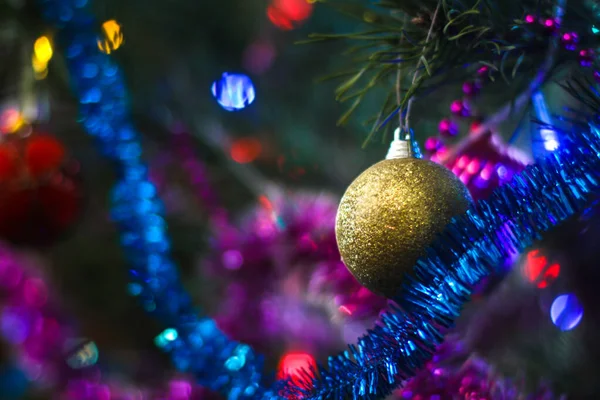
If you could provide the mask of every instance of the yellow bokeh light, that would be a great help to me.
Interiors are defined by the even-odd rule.
[[[40,73],[46,70],[47,68],[47,62],[43,62],[38,59],[35,55],[33,55],[32,60],[32,67],[35,73]]]
[[[35,41],[34,46],[34,55],[37,60],[41,63],[47,64],[51,60],[53,53],[52,44],[50,40],[47,36],[41,36]]]
[[[104,53],[109,54],[119,48],[123,44],[124,40],[124,36],[121,30],[121,25],[115,20],[108,20],[102,24],[102,37],[97,41],[99,50]]]

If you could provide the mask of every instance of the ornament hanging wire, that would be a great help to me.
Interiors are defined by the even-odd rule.
[[[413,136],[410,127],[410,114],[414,99],[414,94],[408,101],[404,123],[402,121],[402,113],[400,109],[398,113],[399,119],[399,126],[394,133],[394,138],[391,143],[385,159],[409,158],[415,156],[415,152],[416,148],[413,148]],[[396,78],[396,98],[399,109],[401,106],[402,60],[399,60]],[[439,1],[432,17],[431,24],[429,28],[423,49],[423,53],[425,52],[428,44],[429,44],[441,5],[441,1]],[[420,75],[419,70],[423,62],[424,55],[419,60],[415,68],[412,81],[413,87]],[[400,139],[402,131],[406,133],[404,139]],[[404,21],[408,20],[405,15]],[[403,40],[404,36],[400,39]]]

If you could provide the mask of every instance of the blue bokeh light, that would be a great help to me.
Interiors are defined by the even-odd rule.
[[[237,74],[223,73],[220,79],[213,82],[211,89],[213,95],[222,108],[228,111],[238,111],[243,109],[252,104],[256,97],[255,89],[253,83],[249,77],[243,74]]]
[[[541,92],[536,92],[532,97],[532,103],[537,118],[542,123],[546,125],[551,125],[552,121],[544,96]],[[539,138],[543,144],[544,150],[548,152],[555,152],[560,146],[557,132],[553,129],[547,127],[543,127],[538,131]]]
[[[550,313],[552,322],[562,331],[568,331],[573,329],[581,322],[583,315],[583,307],[575,295],[571,294],[564,294],[555,298],[551,306]]]

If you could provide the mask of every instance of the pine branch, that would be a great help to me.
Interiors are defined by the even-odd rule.
[[[536,73],[533,79],[519,95],[510,99],[509,103],[505,105],[489,117],[478,127],[471,132],[469,138],[443,156],[445,160],[450,159],[463,150],[467,146],[478,139],[489,131],[494,129],[511,115],[522,110],[526,110],[530,103],[533,93],[539,90],[546,81],[556,63],[556,56],[559,44],[559,40],[556,36],[551,38],[544,62]],[[566,0],[560,0],[554,8],[553,15],[555,19],[559,18],[560,11],[565,7]],[[522,53],[513,69],[513,78],[516,74],[515,71],[518,65],[522,63],[524,53]]]
[[[596,89],[594,84],[588,79],[584,77],[573,77],[568,81],[560,85],[567,93],[585,107],[587,112],[593,112],[600,109],[600,92]]]
[[[402,62],[403,76],[410,78],[420,71],[420,78],[412,82],[402,82],[403,91],[401,101],[396,103],[386,102],[380,113],[386,117],[376,119],[387,121],[400,110],[405,109],[410,100],[424,95],[424,89],[433,80],[438,82],[451,81],[455,75],[462,74],[466,66],[474,68],[485,65],[489,67],[490,75],[498,75],[509,84],[540,68],[546,57],[545,50],[553,39],[553,34],[540,34],[536,24],[528,25],[522,20],[525,14],[539,12],[542,17],[550,17],[553,4],[550,0],[501,1],[489,0],[442,0],[442,8],[435,24],[431,24],[438,1],[432,0],[423,2],[414,0],[383,0],[373,5],[359,0],[343,4],[322,0],[343,14],[361,20],[366,29],[358,32],[343,34],[315,34],[310,37],[311,42],[320,41],[342,40],[348,44],[348,51],[353,57],[351,71],[346,71],[345,76],[336,93],[336,99],[342,102],[352,101],[351,105],[339,120],[338,124],[345,124],[367,96],[377,87],[382,87],[395,94],[397,65]],[[589,44],[591,48],[600,46],[600,39],[591,34],[589,30],[593,23],[581,0],[571,1],[561,22],[565,28],[570,27],[581,33],[581,43]],[[433,28],[431,40],[427,40],[428,29]],[[571,51],[570,58],[577,57]],[[553,65],[549,70],[556,71]]]

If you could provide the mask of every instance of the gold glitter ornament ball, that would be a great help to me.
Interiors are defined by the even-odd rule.
[[[454,216],[464,213],[472,202],[469,192],[463,183],[450,171],[442,166],[426,160],[411,158],[398,158],[379,162],[362,173],[347,189],[339,206],[336,219],[336,238],[343,262],[360,283],[374,292],[390,297],[396,295],[405,274],[411,271],[437,234],[442,231]]]

